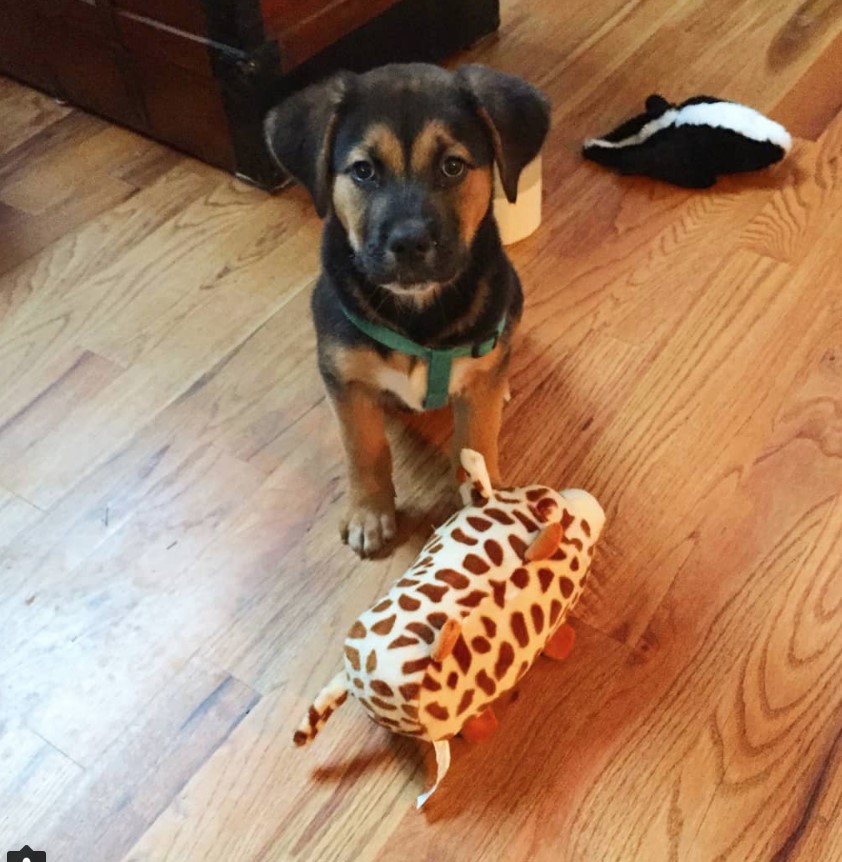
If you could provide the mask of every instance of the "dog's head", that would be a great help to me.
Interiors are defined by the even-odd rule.
[[[454,73],[426,63],[384,66],[361,75],[342,73],[299,92],[269,112],[265,126],[268,148],[283,168],[309,189],[320,217],[333,211],[346,232],[358,267],[371,282],[405,294],[454,281],[468,263],[472,241],[492,202],[493,165],[496,160],[506,196],[514,202],[521,170],[538,154],[549,127],[549,107],[544,95],[523,80],[479,65],[463,66]]]

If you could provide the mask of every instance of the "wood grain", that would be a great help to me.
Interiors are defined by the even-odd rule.
[[[67,793],[80,779],[84,769],[9,714],[5,715],[0,736],[0,757],[4,766],[0,786],[0,835],[8,848],[18,848],[23,845],[18,836],[25,834],[33,847],[43,846],[48,834],[47,821],[52,811],[61,804]]]
[[[838,862],[842,848],[842,351],[842,116],[838,93],[842,19],[837,0],[528,3],[504,0],[502,32],[465,56],[530,76],[552,96],[554,125],[545,156],[544,226],[510,252],[525,285],[526,309],[512,361],[513,398],[504,415],[500,460],[507,480],[587,487],[606,505],[609,523],[576,619],[577,647],[564,663],[540,661],[503,705],[497,737],[482,746],[455,741],[451,774],[421,815],[412,803],[433,772],[429,748],[376,728],[353,703],[337,713],[311,748],[295,750],[290,735],[313,695],[337,669],[346,626],[398,576],[457,502],[448,478],[451,420],[445,412],[391,419],[400,540],[390,557],[360,562],[336,538],[346,491],[340,442],[317,372],[308,297],[318,270],[319,223],[298,187],[272,198],[138,137],[0,80],[0,673],[0,846],[36,845],[53,858],[100,860],[534,860],[552,862]],[[724,180],[702,193],[608,173],[578,157],[580,139],[635,113],[653,89],[676,99],[704,92],[742,100],[791,124],[797,140],[790,158],[770,171]]]
[[[38,519],[39,511],[36,507],[6,490],[0,487],[0,547],[5,546],[30,523]]]
[[[54,100],[43,94],[14,85],[4,78],[0,83],[0,108],[3,112],[4,122],[0,131],[0,155],[4,154],[18,145],[26,141],[37,131],[46,127],[70,113],[70,108],[60,105]]]

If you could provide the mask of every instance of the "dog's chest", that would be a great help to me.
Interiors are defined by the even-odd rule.
[[[376,388],[394,395],[413,410],[422,410],[427,391],[428,379],[428,366],[426,361],[418,359],[413,361],[406,357],[402,357],[400,362],[381,362],[375,372],[373,383]],[[472,358],[461,358],[453,360],[448,388],[450,396],[458,395],[470,386],[471,381],[481,367],[481,360]]]
[[[392,364],[383,363],[376,369],[372,383],[378,389],[392,394],[413,410],[421,410],[426,393],[428,375],[426,363],[417,360],[411,370],[397,368]],[[451,377],[451,387],[453,382]]]
[[[422,410],[427,391],[428,377],[428,366],[425,360],[394,351],[385,357],[368,348],[344,351],[337,359],[336,366],[338,372],[344,383],[360,383],[375,390],[391,394],[412,410]],[[450,396],[456,396],[471,388],[480,378],[493,370],[499,363],[501,346],[497,345],[491,352],[481,357],[462,357],[453,359],[448,387]]]

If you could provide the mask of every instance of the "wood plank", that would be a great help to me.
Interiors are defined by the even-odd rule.
[[[197,451],[166,478],[167,485],[136,511],[66,579],[54,570],[40,571],[26,581],[27,599],[15,597],[16,613],[6,618],[7,647],[0,662],[5,702],[13,709],[26,709],[31,728],[86,767],[95,763],[101,752],[120,738],[135,716],[159,691],[163,680],[184,666],[216,626],[225,605],[226,584],[221,572],[217,577],[220,593],[211,589],[211,582],[183,578],[183,569],[201,557],[217,534],[259,485],[262,475],[211,447]],[[91,702],[97,701],[95,722],[88,712]],[[143,661],[128,660],[128,656],[144,654]],[[201,480],[210,472],[212,485]]]
[[[842,206],[842,179],[839,172],[838,159],[842,149],[842,115],[837,115],[815,146],[801,148],[799,155],[800,174],[795,182],[785,185],[774,194],[762,211],[743,227],[739,245],[763,255],[785,262],[794,262],[810,254],[816,241],[833,229],[834,218]]]
[[[81,401],[92,398],[117,379],[122,371],[120,366],[89,351],[83,351],[67,371],[40,393],[22,410],[0,425],[0,462],[11,463],[27,458],[27,452],[53,430],[57,416],[65,415]]]
[[[824,505],[817,513],[826,513],[820,534],[799,565],[798,582],[778,589],[764,627],[740,664],[732,689],[722,701],[723,720],[718,725],[722,776],[698,827],[688,859],[730,858],[739,859],[767,859],[790,841],[794,830],[804,821],[812,821],[812,794],[834,756],[838,756],[842,734],[842,694],[836,685],[842,671],[842,585],[839,575],[842,556],[842,495],[831,509]],[[769,829],[770,818],[777,828]]]
[[[4,226],[0,249],[0,274],[7,273],[70,232],[131,198],[137,190],[163,174],[177,162],[171,153],[162,158],[162,148],[157,144],[115,127],[98,130],[95,124],[92,131],[67,147],[54,147],[25,164],[10,155],[4,170],[0,167],[0,197]],[[114,168],[118,155],[122,166]]]
[[[565,403],[565,411],[557,418],[559,435],[569,443],[555,457],[563,457],[558,473],[547,478],[555,482],[573,482],[570,472],[611,422],[634,382],[672,334],[721,265],[722,256],[738,245],[743,226],[766,207],[774,191],[762,185],[740,192],[726,186],[714,196],[660,192],[633,180],[625,192],[620,183],[582,168],[571,177],[575,211],[589,209],[588,215],[562,224],[549,211],[546,236],[513,248],[513,262],[531,273],[531,292],[512,365],[512,400],[507,416],[526,410],[553,410],[558,403]],[[522,465],[525,453],[551,455],[552,441],[535,426],[517,427],[506,424],[502,433],[512,441],[504,446],[503,462],[509,481],[529,481]],[[715,255],[704,241],[711,230],[720,231]],[[798,174],[792,165],[785,186]],[[570,381],[576,381],[577,391],[570,393]],[[647,220],[635,216],[646,211]]]
[[[108,126],[104,121],[77,111],[72,111],[54,122],[41,123],[36,131],[28,138],[11,148],[0,157],[0,180],[5,183],[7,177],[21,170],[37,170],[39,164],[45,164],[55,160],[59,154],[53,151],[74,147],[104,130]]]
[[[842,42],[842,33],[838,33],[834,40],[799,79],[778,104],[774,111],[776,118],[794,134],[802,138],[813,140],[817,139],[842,109]]]
[[[616,468],[623,474],[612,479],[616,497],[607,491],[601,496],[610,509],[620,509],[641,495],[652,503],[628,522],[628,540],[643,556],[626,561],[635,567],[659,551],[639,544],[640,534],[653,535],[649,514],[659,523],[657,548],[676,546],[686,534],[681,518],[671,523],[678,532],[669,539],[671,493],[703,499],[711,482],[730,470],[739,468],[755,449],[787,388],[799,371],[801,356],[825,330],[839,272],[834,230],[830,228],[822,245],[816,244],[802,280],[793,280],[789,266],[737,253],[726,259],[665,347],[645,372],[608,432],[582,461],[576,483],[590,485],[606,480]],[[609,631],[620,625],[631,644],[643,633],[647,611],[642,614],[639,625],[628,629],[634,604],[661,601],[638,591],[623,608],[623,621],[603,621]],[[751,374],[771,375],[762,392],[752,392]],[[691,451],[696,469],[683,480],[679,465]],[[619,533],[612,533],[615,541],[623,542]],[[669,484],[657,484],[659,475]],[[656,587],[650,579],[647,592]],[[643,418],[654,409],[651,420]],[[734,342],[729,334],[740,333]],[[785,338],[788,348],[781,350]]]
[[[0,243],[0,274],[27,260],[50,245],[62,236],[66,230],[83,225],[90,220],[125,201],[134,194],[135,189],[121,181],[110,178],[88,177],[79,182],[76,194],[68,198],[54,209],[50,209],[41,216],[28,214],[7,204],[2,203],[3,227]]]
[[[54,425],[50,434],[36,441],[19,460],[5,463],[0,471],[5,485],[38,505],[46,506],[55,501],[92,469],[102,463],[131,437],[139,423],[171,403],[189,383],[181,377],[182,366],[192,362],[194,379],[210,364],[259,326],[266,313],[265,304],[243,296],[235,299],[238,314],[231,313],[230,296],[210,302],[160,342],[158,352],[124,372],[93,396],[66,413],[60,422]],[[99,429],[96,450],[91,449],[90,427]],[[172,375],[176,366],[178,370],[174,380]],[[167,366],[172,374],[168,380]]]
[[[41,513],[36,507],[5,489],[0,488],[0,547],[7,545],[11,540],[39,517]]]
[[[804,815],[789,835],[780,852],[780,858],[787,858],[782,854],[789,853],[793,862],[806,862],[810,860],[826,859],[831,860],[839,857],[842,852],[842,838],[836,826],[842,813],[842,773],[838,737],[815,781],[812,794],[804,810]]]
[[[235,289],[219,292],[203,290],[203,285],[235,262],[238,249],[246,245],[257,222],[240,220],[241,212],[259,198],[265,224],[275,221],[277,203],[230,180],[133,248],[125,258],[74,289],[68,318],[55,302],[43,310],[46,320],[30,318],[15,322],[15,355],[26,359],[27,371],[14,380],[18,389],[40,372],[38,356],[46,359],[67,345],[81,343],[99,348],[96,352],[132,367],[97,396],[79,405],[54,429],[55,439],[45,437],[35,443],[25,458],[5,465],[0,471],[10,489],[35,502],[55,499],[124,441],[141,416],[149,417],[172,401],[211,365],[262,324],[286,297],[286,290],[296,291],[302,283],[277,281],[274,294],[266,297]],[[99,429],[99,451],[93,460],[86,446],[91,420]],[[124,339],[123,332],[131,332],[135,345],[129,352],[111,350],[111,345]],[[143,333],[144,319],[157,322],[153,338],[137,338],[138,329]],[[123,267],[135,267],[137,261],[144,261],[127,282]],[[224,236],[226,241],[212,254],[208,246]],[[184,242],[185,225],[190,225],[191,241]],[[98,342],[97,332],[109,332],[108,340]],[[118,329],[119,321],[126,321],[126,330]],[[63,442],[59,449],[54,445],[59,436]],[[192,361],[193,377],[186,371]]]
[[[70,109],[59,104],[48,96],[31,90],[13,86],[9,83],[0,90],[0,108],[3,112],[4,122],[0,131],[0,155],[4,154],[27,141],[37,131],[61,119],[70,113]],[[5,79],[0,78],[0,86]]]
[[[80,842],[80,835],[97,836],[88,858],[93,862],[103,862],[120,858],[145,830],[147,824],[179,793],[189,777],[220,747],[257,702],[255,693],[235,679],[192,661],[169,679],[162,678],[160,689],[124,735],[69,789],[63,805],[46,820],[45,837],[39,846],[47,847],[54,859],[73,855]],[[121,775],[125,763],[132,763],[131,776]]]
[[[54,305],[154,230],[180,213],[184,206],[215,186],[219,179],[215,176],[210,180],[205,169],[193,170],[198,166],[180,164],[167,172],[146,191],[109,210],[76,231],[68,232],[36,257],[0,276],[2,311],[0,315],[0,330],[6,346],[21,321],[34,318],[44,307]]]
[[[4,848],[19,849],[26,842],[36,849],[46,846],[46,822],[55,807],[60,806],[66,793],[81,777],[83,770],[79,765],[47,743],[18,719],[5,713],[0,730],[0,763],[4,764],[0,776],[0,839]]]
[[[39,160],[37,169],[33,170],[24,166],[4,176],[0,197],[8,205],[30,215],[42,215],[46,210],[65,204],[71,197],[78,196],[86,183],[93,177],[101,178],[109,177],[109,170],[117,159],[128,162],[149,152],[159,150],[159,146],[138,136],[116,127],[110,127],[66,150],[54,151],[52,158]]]

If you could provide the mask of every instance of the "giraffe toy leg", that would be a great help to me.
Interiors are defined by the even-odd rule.
[[[468,741],[474,743],[482,742],[490,738],[494,733],[498,726],[498,722],[492,708],[488,707],[482,713],[469,719],[462,728],[461,735]]]
[[[557,660],[563,660],[569,656],[574,646],[576,637],[575,629],[568,623],[563,623],[548,641],[543,650],[543,654],[550,658]]]

